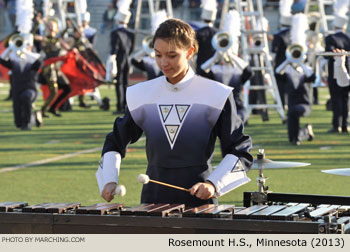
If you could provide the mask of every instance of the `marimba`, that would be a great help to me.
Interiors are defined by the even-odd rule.
[[[254,193],[244,192],[244,206],[240,207],[228,204],[217,205],[209,204],[196,207],[189,207],[182,204],[143,204],[132,207],[127,207],[122,203],[100,203],[89,206],[83,206],[79,203],[46,203],[34,205],[30,205],[26,202],[0,202],[0,233],[64,233],[68,234],[79,233],[85,234],[90,233],[350,233],[350,197],[311,195],[285,194],[271,193],[267,195],[266,200],[263,204],[254,202]]]

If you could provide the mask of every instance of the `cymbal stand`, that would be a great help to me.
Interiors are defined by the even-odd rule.
[[[260,205],[261,205],[267,201],[268,186],[265,186],[265,183],[267,179],[263,174],[263,169],[264,165],[265,164],[261,163],[259,169],[259,175],[256,180],[257,182],[258,188],[258,192],[254,192],[252,195],[252,200]],[[265,158],[264,149],[259,149],[257,156],[257,160],[261,160]]]

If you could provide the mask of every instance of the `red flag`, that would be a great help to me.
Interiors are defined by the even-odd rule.
[[[97,62],[93,60],[89,62],[78,52],[74,50],[70,51],[64,56],[57,57],[48,59],[44,62],[44,66],[52,63],[58,61],[63,61],[61,68],[61,70],[66,76],[68,78],[71,89],[70,94],[57,105],[57,109],[69,98],[76,95],[83,95],[87,93],[91,92],[102,83],[104,82],[105,73],[105,69],[102,63]],[[49,90],[46,85],[42,85],[41,87],[43,94],[45,100],[49,95]]]
[[[0,80],[5,81],[5,80],[9,80],[9,74],[8,76],[9,69],[1,65],[0,66]],[[4,44],[5,44],[5,40],[1,40],[3,41],[0,41],[0,56],[6,48]]]

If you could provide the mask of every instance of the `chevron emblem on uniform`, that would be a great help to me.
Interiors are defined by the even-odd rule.
[[[169,115],[173,107],[173,105],[159,105],[161,114],[162,116],[162,118],[164,123],[167,119],[167,118]]]
[[[172,144],[173,142],[174,144],[174,140],[176,137],[178,132],[179,126],[180,125],[165,125],[166,131],[167,129],[168,136]]]
[[[190,106],[188,105],[174,105],[176,106],[176,110],[180,121],[181,123],[186,114]]]
[[[192,105],[180,104],[160,104],[158,105],[159,109],[159,113],[161,118],[161,122],[167,138],[170,145],[171,149],[174,147],[176,140],[179,135],[182,125],[186,117],[191,106]]]

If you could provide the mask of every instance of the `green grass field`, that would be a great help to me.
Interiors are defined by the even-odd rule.
[[[83,109],[77,106],[77,98],[71,112],[64,112],[62,118],[52,117],[45,119],[43,127],[35,128],[31,131],[23,131],[16,129],[13,122],[12,101],[4,101],[8,93],[8,84],[1,84],[0,89],[0,201],[25,201],[31,204],[35,204],[47,202],[80,202],[83,206],[104,201],[99,195],[95,174],[100,156],[100,150],[95,150],[89,153],[76,155],[45,164],[29,166],[14,170],[3,172],[5,168],[9,168],[77,152],[102,147],[106,133],[111,131],[115,117],[111,111],[103,111],[99,109],[96,102],[86,96],[86,101],[93,106],[89,109]],[[349,152],[350,136],[341,134],[326,134],[327,130],[331,127],[331,112],[325,110],[325,102],[328,97],[328,91],[325,87],[320,92],[321,104],[313,106],[312,116],[301,119],[301,124],[312,123],[316,137],[313,142],[303,142],[301,146],[291,146],[288,141],[286,125],[282,124],[279,116],[275,110],[270,111],[270,121],[262,122],[260,115],[252,115],[249,120],[249,124],[244,131],[252,137],[254,146],[251,153],[256,157],[259,148],[265,149],[266,157],[275,161],[286,161],[309,162],[311,166],[296,168],[264,170],[264,174],[268,179],[266,184],[272,192],[330,195],[343,195],[350,196],[350,177],[332,175],[321,173],[321,169],[342,168],[349,167],[350,156]],[[144,148],[145,141],[142,140],[130,146],[127,156],[122,163],[120,182],[126,186],[127,192],[126,197],[113,199],[113,202],[122,202],[128,206],[134,206],[139,204],[140,193],[142,185],[137,182],[137,175],[145,172],[147,163]],[[219,202],[242,205],[243,191],[257,191],[256,179],[258,175],[258,170],[252,170],[248,174],[252,181],[220,198]],[[115,109],[115,94],[114,87],[100,86],[101,97],[108,96],[111,100],[111,109]],[[216,148],[213,162],[215,166],[220,160],[220,149]],[[42,103],[41,96],[35,104],[38,110]]]

